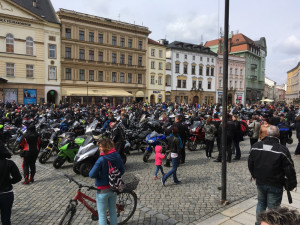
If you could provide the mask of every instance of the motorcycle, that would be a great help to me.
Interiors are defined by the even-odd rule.
[[[148,162],[148,160],[152,153],[156,145],[161,145],[162,147],[162,152],[165,152],[167,149],[167,143],[166,136],[162,134],[158,134],[157,132],[153,131],[152,133],[147,135],[146,140],[146,141],[148,145],[145,151],[143,156],[143,160],[144,162]]]
[[[205,148],[205,134],[203,126],[204,126],[203,122],[199,121],[193,121],[195,122],[191,125],[190,132],[190,136],[187,142],[188,149],[191,151],[195,151],[196,150],[198,145],[200,145],[200,149],[203,148]]]
[[[18,129],[16,134],[12,135],[12,136],[7,145],[8,145],[11,151],[15,154],[19,154],[21,149],[20,150],[20,145],[23,139],[23,137],[27,130],[27,128],[24,124],[24,126]]]

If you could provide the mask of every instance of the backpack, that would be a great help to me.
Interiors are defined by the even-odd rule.
[[[243,136],[245,136],[246,135],[248,131],[248,127],[246,123],[244,121],[240,121],[241,129]]]
[[[125,186],[124,182],[122,178],[121,172],[115,167],[113,167],[109,160],[108,162],[108,166],[109,170],[108,176],[109,180],[109,185],[112,191],[121,191],[123,190]]]

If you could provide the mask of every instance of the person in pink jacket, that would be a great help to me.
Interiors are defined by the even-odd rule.
[[[167,156],[161,153],[162,147],[163,146],[158,145],[156,146],[155,147],[155,164],[156,168],[154,176],[155,181],[157,178],[158,180],[157,174],[159,170],[160,170],[163,176],[165,175],[164,171],[163,170],[162,163],[163,159]]]

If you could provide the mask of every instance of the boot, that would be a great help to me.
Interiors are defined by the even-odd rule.
[[[25,176],[23,183],[24,185],[28,185],[29,183],[28,176]]]
[[[29,182],[32,182],[33,184],[34,180],[34,174],[31,174],[29,180]]]

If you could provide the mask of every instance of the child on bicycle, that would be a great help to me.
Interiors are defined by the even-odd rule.
[[[155,180],[158,179],[157,174],[159,170],[160,170],[163,176],[165,175],[163,170],[162,163],[163,159],[167,156],[161,153],[162,149],[162,146],[158,145],[156,146],[155,147],[155,163],[156,169],[154,174],[154,178]]]

